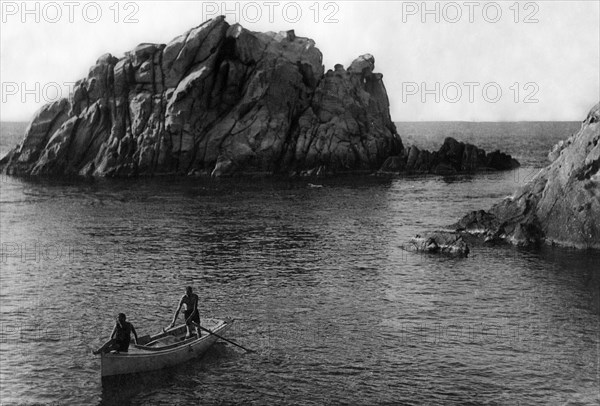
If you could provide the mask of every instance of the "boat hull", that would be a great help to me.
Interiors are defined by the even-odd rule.
[[[142,345],[135,345],[128,353],[107,353],[101,354],[101,373],[102,377],[122,375],[157,370],[177,365],[200,356],[214,344],[218,337],[207,332],[202,332],[203,335],[199,338],[188,339],[179,343],[166,346],[163,350],[159,347],[150,347]],[[232,325],[232,320],[220,320],[210,319],[202,321],[202,326],[209,329],[216,334],[223,335]],[[170,336],[179,339],[181,333],[185,331],[185,325],[173,329],[170,333],[161,333],[149,338],[153,341]]]

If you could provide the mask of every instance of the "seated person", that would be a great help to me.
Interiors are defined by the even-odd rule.
[[[138,339],[136,331],[133,325],[126,321],[126,315],[123,313],[119,313],[117,320],[109,341],[103,345],[100,349],[94,351],[94,354],[113,351],[122,352],[128,352],[129,345],[131,340],[131,333],[133,333],[135,344],[138,344]]]

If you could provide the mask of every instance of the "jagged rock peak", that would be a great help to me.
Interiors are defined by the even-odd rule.
[[[375,65],[375,58],[370,54],[365,54],[360,56],[353,61],[347,71],[354,73],[359,74],[369,74],[373,72]]]

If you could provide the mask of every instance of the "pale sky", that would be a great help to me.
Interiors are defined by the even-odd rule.
[[[239,22],[248,29],[262,31],[295,30],[297,35],[312,38],[323,54],[325,69],[332,69],[337,62],[347,66],[359,55],[370,52],[376,59],[376,72],[381,72],[390,98],[392,119],[396,121],[523,121],[582,120],[590,109],[600,98],[600,1],[500,1],[496,2],[458,1],[409,1],[293,2],[287,1],[215,2],[197,1],[97,1],[28,2],[25,10],[21,1],[1,1],[0,56],[0,77],[2,96],[0,121],[28,121],[40,106],[55,99],[59,93],[66,95],[72,83],[85,76],[100,55],[109,52],[118,57],[142,42],[168,43],[174,37],[216,15],[225,14],[229,23]]]

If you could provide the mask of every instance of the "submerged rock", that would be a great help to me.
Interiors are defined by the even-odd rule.
[[[567,140],[554,147],[549,157],[552,163],[541,171],[528,183],[516,191],[514,195],[498,203],[486,212],[481,211],[469,213],[455,225],[458,230],[485,235],[486,239],[507,241],[513,244],[526,246],[547,243],[579,248],[600,248],[600,102],[590,112],[582,124],[581,129]]]
[[[421,235],[417,235],[409,240],[409,241],[405,248],[411,251],[446,254],[454,256],[467,257],[470,251],[469,247],[460,234],[446,231],[437,231]]]
[[[296,36],[294,32],[268,33],[250,32],[238,24],[229,25],[222,16],[208,21],[165,44],[141,44],[119,60],[108,53],[99,58],[86,77],[77,83],[71,97],[43,107],[34,117],[22,142],[0,161],[0,170],[15,175],[72,175],[116,177],[159,174],[208,175],[218,176],[249,173],[311,174],[378,169],[388,156],[402,154],[403,146],[389,113],[389,102],[381,74],[374,72],[375,58],[369,54],[360,56],[346,70],[340,65],[324,74],[321,53],[310,39]]]
[[[450,175],[458,173],[471,173],[481,171],[492,171],[509,170],[519,167],[520,163],[510,155],[497,151],[489,153],[471,144],[460,142],[451,137],[447,137],[438,151],[432,152],[413,146],[404,150],[402,155],[389,157],[383,164],[378,173],[383,174],[414,173],[429,173],[441,175]]]

